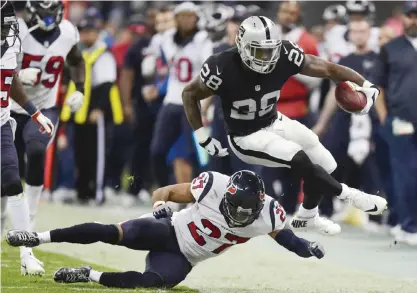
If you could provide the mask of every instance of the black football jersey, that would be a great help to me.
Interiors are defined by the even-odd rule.
[[[211,56],[206,60],[200,72],[200,77],[207,87],[216,93],[221,99],[223,113],[227,128],[229,134],[239,136],[248,135],[272,124],[277,118],[276,104],[280,95],[280,90],[289,77],[300,72],[304,64],[305,56],[303,50],[294,43],[289,41],[283,41],[280,53],[280,57],[273,71],[268,74],[261,74],[252,70],[243,63],[237,48],[233,48]]]

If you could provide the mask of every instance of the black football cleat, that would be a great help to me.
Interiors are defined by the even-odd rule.
[[[40,241],[38,236],[36,232],[31,232],[20,230],[10,230],[6,235],[6,241],[10,246],[17,247],[21,246],[30,247],[35,247],[39,245]]]
[[[88,282],[90,281],[89,276],[90,272],[92,268],[89,266],[81,266],[83,267],[75,268],[61,268],[57,270],[54,274],[54,281],[60,283],[71,283]]]

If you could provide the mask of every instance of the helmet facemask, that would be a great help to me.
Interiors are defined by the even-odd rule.
[[[59,1],[39,1],[36,6],[29,4],[27,5],[31,5],[26,8],[26,14],[25,16],[27,20],[32,21],[39,26],[40,29],[46,31],[51,31],[59,25],[63,18],[63,4]]]
[[[17,20],[15,16],[3,16],[1,26],[1,45],[5,44],[6,40],[7,42],[9,47],[12,47],[15,43],[19,35],[19,25]]]
[[[262,40],[260,43],[255,41],[251,42],[246,42],[241,39],[237,35],[236,39],[236,43],[241,57],[243,62],[251,69],[258,73],[267,74],[273,71],[279,58],[282,44],[282,40]]]

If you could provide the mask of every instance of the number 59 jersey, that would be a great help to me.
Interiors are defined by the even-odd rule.
[[[79,42],[79,33],[75,26],[70,22],[63,19],[57,28],[47,34],[37,29],[30,33],[26,22],[19,18],[19,26],[20,30],[19,34],[22,44],[23,54],[21,54],[19,62],[19,69],[23,69],[31,67],[40,69],[41,71],[34,86],[25,86],[25,90],[29,98],[38,109],[46,109],[52,107],[56,104],[61,74],[65,63],[66,58],[71,49]],[[22,114],[28,114],[18,105],[14,102],[12,106],[12,111]]]
[[[300,73],[304,63],[305,56],[303,50],[294,43],[289,41],[283,40],[279,59],[273,71],[267,74],[261,74],[252,70],[243,63],[237,48],[233,48],[214,55],[207,59],[200,72],[200,78],[202,82],[219,96],[221,100],[224,117],[229,134],[239,136],[244,136],[257,131],[272,124],[277,117],[276,104],[280,96],[280,91],[284,83],[293,75]]]
[[[229,227],[226,221],[220,211],[219,207],[222,201],[230,177],[216,172],[204,172],[192,181],[191,188],[191,192],[195,198],[195,202],[191,207],[178,212],[174,212],[172,220],[179,246],[182,252],[191,264],[194,265],[208,258],[217,256],[222,253],[235,244],[245,243],[251,238],[269,233],[284,228],[286,216],[284,209],[274,199],[269,196],[265,195],[265,205],[258,218],[251,224],[245,227]]]
[[[0,93],[1,91],[0,104],[0,116],[1,126],[8,122],[10,118],[10,92],[13,81],[14,76],[17,65],[17,55],[21,52],[21,47],[20,43],[17,38],[12,46],[4,49],[4,48],[1,49],[0,70],[1,86]]]

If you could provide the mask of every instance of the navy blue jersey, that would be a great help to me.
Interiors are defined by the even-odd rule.
[[[387,106],[389,114],[409,121],[417,125],[417,51],[409,40],[405,36],[401,36],[384,45],[381,50],[377,65],[375,69],[373,78],[371,80],[377,85],[385,89]]]
[[[140,39],[131,45],[128,50],[125,56],[123,67],[134,70],[134,77],[132,93],[132,99],[136,100],[139,105],[145,105],[145,101],[143,99],[141,91],[143,86],[145,85],[145,80],[142,75],[141,68],[142,61],[144,57],[143,51],[149,44],[149,39],[145,38],[146,39]]]

